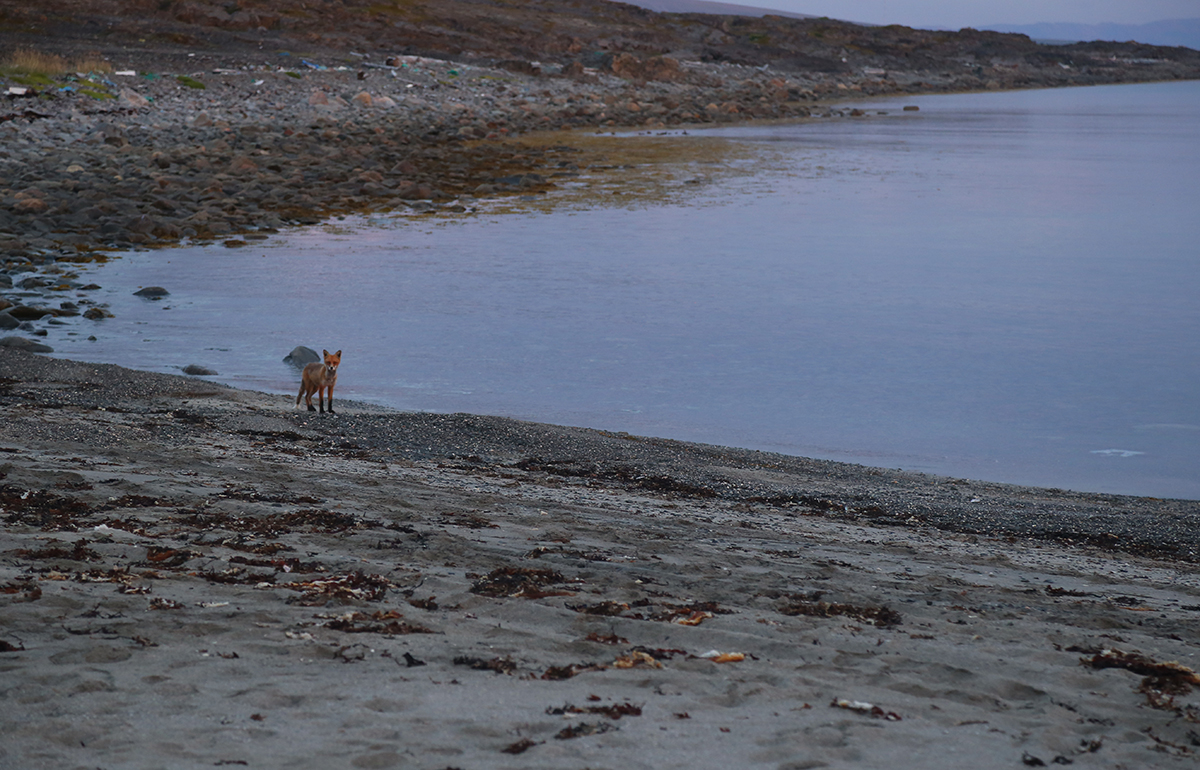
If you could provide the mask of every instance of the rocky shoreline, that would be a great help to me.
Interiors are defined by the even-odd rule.
[[[1070,66],[1041,50],[986,58],[976,53],[957,63],[934,59],[896,68],[896,56],[807,62],[813,69],[782,69],[766,64],[690,59],[621,51],[589,55],[564,53],[547,62],[319,49],[311,55],[249,53],[241,49],[200,53],[111,45],[105,52],[113,71],[78,73],[35,84],[11,73],[0,77],[8,98],[0,123],[0,270],[0,331],[17,328],[36,336],[49,323],[79,315],[100,321],[108,311],[92,302],[71,263],[101,259],[110,251],[216,240],[234,248],[286,228],[352,212],[464,210],[480,198],[541,193],[607,159],[567,152],[539,136],[547,130],[651,129],[761,119],[870,120],[870,112],[839,107],[847,99],[867,96],[1141,81],[1200,77],[1200,54],[1182,49],[1152,49],[1176,53],[1149,59],[1144,51],[1077,50]],[[0,53],[46,39],[0,34]],[[981,50],[994,51],[996,39],[1025,38],[975,32]]]

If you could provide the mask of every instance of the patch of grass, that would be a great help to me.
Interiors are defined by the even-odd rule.
[[[185,75],[179,75],[175,78],[180,84],[189,88],[198,89],[206,89],[206,85],[201,81],[195,78]]]
[[[45,78],[48,84],[51,78],[74,72],[111,72],[113,68],[110,63],[95,55],[87,55],[70,60],[58,55],[29,49],[16,49],[0,66],[0,70],[8,75]]]
[[[41,86],[50,86],[54,85],[54,81],[49,77],[41,73],[32,73],[28,74],[13,74],[10,79],[19,85],[32,87]]]
[[[35,75],[60,75],[70,71],[67,61],[62,57],[28,49],[17,49],[9,56],[4,65],[6,69],[11,70],[13,74],[30,76]]]
[[[95,85],[89,85],[79,87],[78,94],[99,100],[107,100],[114,99],[117,97],[107,90]]]
[[[299,73],[292,71],[285,71],[284,75],[297,79],[302,79],[302,77]]]
[[[107,61],[93,55],[80,58],[73,61],[71,71],[80,72],[111,73],[113,69],[112,65]]]

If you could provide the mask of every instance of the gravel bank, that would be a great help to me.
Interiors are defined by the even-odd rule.
[[[336,420],[288,409],[292,399],[229,389],[202,380],[45,358],[0,346],[0,401],[12,414],[2,436],[16,448],[30,440],[70,440],[101,449],[113,441],[112,432],[90,432],[87,426],[99,412],[143,433],[141,440],[172,445],[250,440],[258,445],[385,464],[433,463],[458,473],[579,489],[612,488],[682,500],[711,500],[770,515],[823,517],[878,526],[1054,541],[1067,545],[1196,561],[1200,558],[1200,502],[1070,492],[964,480],[737,449],[475,415],[388,412],[375,406],[342,402]],[[244,401],[253,402],[249,408],[229,408]]]

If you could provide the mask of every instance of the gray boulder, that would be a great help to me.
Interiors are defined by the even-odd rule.
[[[8,330],[16,328],[20,325],[20,321],[7,312],[0,312],[0,330]]]
[[[48,353],[53,352],[53,347],[24,338],[15,336],[0,338],[0,346],[14,348],[35,353]]]
[[[185,366],[182,370],[185,374],[196,376],[208,376],[217,375],[219,372],[195,364]]]
[[[317,352],[305,346],[296,346],[282,361],[302,370],[309,363],[319,362],[323,359]]]
[[[149,286],[134,292],[134,296],[139,296],[145,298],[155,299],[167,296],[171,293],[164,288],[159,286]]]

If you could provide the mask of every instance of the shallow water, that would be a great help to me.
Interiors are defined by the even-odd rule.
[[[870,118],[702,131],[746,145],[759,160],[752,176],[715,176],[686,197],[663,202],[440,218],[379,217],[299,230],[238,250],[214,246],[129,254],[91,271],[115,314],[94,342],[52,331],[50,342],[62,356],[164,371],[195,363],[217,370],[219,381],[281,393],[280,408],[289,408],[298,376],[279,360],[296,344],[344,350],[338,395],[405,409],[489,413],[992,480],[1084,490],[1200,499],[1200,141],[1200,82],[931,97],[869,103]],[[156,284],[172,290],[166,302],[149,302],[130,296],[137,287]],[[695,130],[673,141],[701,141]]]

